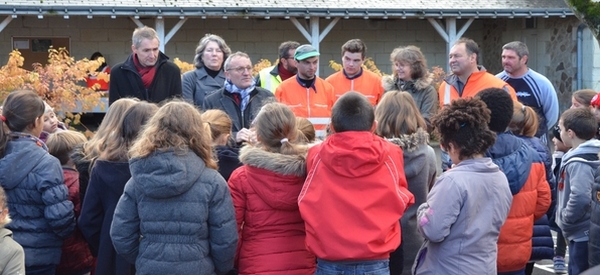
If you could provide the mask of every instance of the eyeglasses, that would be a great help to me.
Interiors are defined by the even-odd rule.
[[[232,70],[238,73],[244,73],[245,71],[252,72],[252,69],[254,69],[250,66],[246,66],[248,67],[239,67],[227,69],[227,71],[232,71]]]

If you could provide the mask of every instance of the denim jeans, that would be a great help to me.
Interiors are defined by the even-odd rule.
[[[317,262],[317,267],[315,275],[390,275],[389,264],[389,260],[356,261],[343,261],[335,262],[318,259]]]
[[[569,241],[568,247],[569,251],[568,270],[568,275],[577,275],[583,272],[588,269],[589,265],[588,264],[588,241],[579,242]]]
[[[55,275],[56,265],[45,265],[43,266],[27,266],[26,269],[26,274],[29,275]]]

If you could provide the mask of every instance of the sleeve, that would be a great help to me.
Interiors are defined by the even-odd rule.
[[[216,175],[213,179],[214,185],[214,190],[209,205],[209,214],[208,223],[210,248],[210,252],[217,274],[227,273],[233,268],[234,260],[238,239],[238,234],[236,226],[236,220],[234,208],[231,195],[226,182],[220,175]]]
[[[202,105],[202,110],[217,109],[212,102],[212,100],[209,100],[212,94],[206,97],[205,98]]]
[[[282,87],[281,89],[282,84],[278,85],[276,89],[274,94],[277,101],[278,102],[284,104],[286,104],[283,100]]]
[[[109,85],[109,106],[114,102],[122,97],[119,85],[121,81],[117,79],[119,74],[121,74],[121,70],[117,69],[114,71],[109,76],[109,80],[110,78]]]
[[[591,166],[580,162],[575,162],[564,167],[569,178],[570,192],[568,200],[560,218],[566,223],[571,224],[577,223],[580,219],[584,218],[585,214],[589,211],[589,207],[591,202],[592,187],[594,183],[594,171]]]
[[[456,184],[449,177],[445,177],[437,181],[429,194],[426,202],[420,206],[417,211],[418,230],[426,239],[432,242],[442,242],[450,233],[450,229],[457,219],[462,206],[463,195]]]
[[[3,249],[2,253],[9,252],[1,256],[2,260],[7,260],[6,265],[0,268],[0,275],[25,275],[25,257],[23,248],[15,242],[14,243],[15,245],[10,247],[15,248],[7,252],[5,246]],[[3,243],[6,245],[6,242]]]
[[[182,96],[184,100],[194,103],[195,82],[195,71],[191,71],[183,74],[182,79]]]
[[[139,251],[140,229],[140,220],[138,212],[135,190],[135,181],[131,179],[126,183],[124,192],[117,204],[110,230],[110,235],[115,251],[126,259],[130,263],[135,263]]]
[[[97,256],[100,243],[100,238],[102,225],[105,215],[102,203],[101,196],[100,180],[93,168],[87,192],[83,202],[78,225],[84,237],[88,243],[94,256]]]
[[[39,173],[39,181],[38,190],[41,194],[41,199],[45,205],[44,216],[53,232],[60,237],[64,239],[71,235],[75,228],[74,206],[72,202],[68,200],[68,190],[64,182],[63,172],[58,159],[46,155],[47,165],[40,166]]]
[[[431,119],[437,112],[439,104],[438,101],[438,96],[433,86],[428,86],[430,87],[425,88],[423,92],[424,92],[424,96],[423,101],[420,107],[420,111],[427,124],[428,132],[431,125]]]
[[[534,215],[534,220],[537,220],[543,216],[547,211],[550,205],[551,201],[550,184],[546,178],[546,170],[542,163],[539,163],[537,167],[538,167],[538,176],[539,180],[536,188],[537,190],[537,194],[536,207]]]
[[[542,95],[543,99],[543,110],[547,125],[547,129],[551,129],[557,123],[559,116],[559,105],[558,101],[557,94],[552,84],[548,79],[544,79],[544,90]]]
[[[182,95],[182,90],[181,71],[178,66],[173,63],[169,61],[170,68],[170,72],[169,79],[171,79],[170,95],[172,98],[175,97],[181,97]]]
[[[238,268],[239,254],[243,243],[242,234],[242,229],[244,222],[245,218],[246,206],[246,196],[243,190],[242,186],[245,176],[245,168],[241,168],[234,171],[229,179],[228,184],[231,194],[235,211],[235,215],[237,224],[238,238],[238,242],[235,259],[234,266]]]

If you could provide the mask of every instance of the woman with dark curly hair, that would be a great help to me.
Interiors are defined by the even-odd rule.
[[[512,197],[506,177],[492,161],[483,154],[494,144],[496,135],[488,127],[491,113],[480,99],[462,99],[455,100],[433,117],[432,124],[440,134],[440,145],[448,152],[455,166],[438,178],[427,198],[427,202],[422,204],[417,211],[418,230],[426,240],[417,255],[413,269],[413,274],[433,274],[442,270],[448,274],[496,274],[497,241],[501,227],[507,216],[511,205]]]

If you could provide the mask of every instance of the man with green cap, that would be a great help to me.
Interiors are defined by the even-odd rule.
[[[278,101],[290,107],[296,116],[307,118],[315,124],[315,130],[320,130],[324,129],[326,124],[323,120],[330,118],[331,114],[331,109],[335,100],[333,86],[321,78],[315,75],[319,64],[319,53],[312,45],[306,44],[297,48],[293,57],[297,62],[297,75],[282,82],[276,89],[275,96]]]

